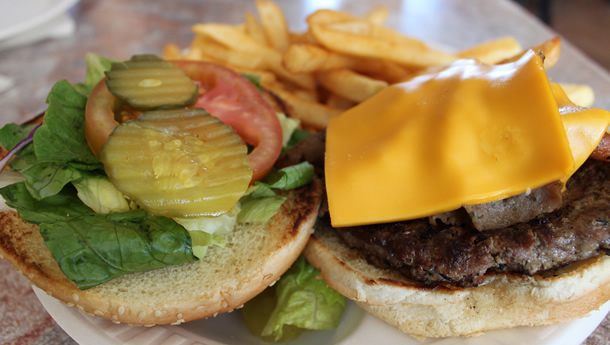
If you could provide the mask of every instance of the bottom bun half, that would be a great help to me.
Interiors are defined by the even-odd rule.
[[[489,274],[482,285],[472,288],[461,288],[448,285],[427,285],[409,280],[398,273],[388,269],[380,269],[369,264],[364,257],[346,245],[325,222],[319,222],[305,250],[305,254],[309,262],[321,271],[322,278],[333,288],[382,320],[417,338],[438,337],[474,336],[489,330],[522,326],[532,326],[556,323],[583,317],[598,309],[610,299],[610,256],[603,256],[579,262],[545,274],[530,276],[519,274]]]
[[[149,271],[125,275],[108,282],[86,290],[81,290],[63,274],[45,245],[37,226],[26,223],[20,219],[16,212],[6,207],[0,210],[0,254],[35,285],[69,306],[73,306],[86,313],[102,317],[113,321],[136,325],[175,324],[209,317],[238,308],[272,284],[286,271],[302,252],[311,234],[322,196],[322,184],[317,179],[309,185],[287,193],[288,198],[277,215],[268,223],[253,225],[240,225],[228,236],[225,248],[212,247],[203,260]]]

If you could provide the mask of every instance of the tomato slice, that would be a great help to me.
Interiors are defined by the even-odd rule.
[[[109,92],[105,84],[105,78],[94,87],[89,96],[86,104],[85,127],[85,132],[87,141],[94,154],[99,157],[100,149],[107,141],[110,134],[119,123],[115,118],[114,111],[116,100],[115,96]]]
[[[262,179],[275,163],[281,153],[282,145],[282,131],[280,122],[273,108],[267,103],[258,89],[243,76],[225,67],[212,63],[197,61],[171,61],[177,66],[183,70],[192,80],[204,83],[208,88],[199,98],[193,107],[202,107],[211,114],[232,127],[241,138],[254,147],[249,156],[250,166],[253,171],[253,181]]]
[[[266,175],[280,155],[282,146],[282,132],[279,120],[272,107],[267,103],[258,89],[244,77],[234,71],[213,63],[197,61],[171,61],[180,68],[193,80],[202,84],[204,91],[200,96],[194,107],[202,107],[211,114],[232,127],[239,136],[254,148],[249,155],[249,163],[253,173],[252,181],[260,180]],[[114,107],[116,99],[106,88],[104,81],[101,81],[90,94],[86,109],[86,134],[88,142],[94,153],[98,155],[101,148],[114,128],[118,125],[114,112]]]

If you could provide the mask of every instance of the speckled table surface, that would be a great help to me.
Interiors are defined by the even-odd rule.
[[[84,54],[88,52],[125,59],[136,53],[160,53],[164,45],[171,42],[186,48],[193,37],[190,27],[195,23],[212,21],[230,23],[243,23],[245,10],[255,11],[254,1],[225,0],[184,0],[174,1],[108,0],[102,1],[82,0],[69,10],[76,23],[74,34],[63,38],[46,40],[28,45],[0,51],[0,74],[12,79],[15,85],[8,91],[0,93],[0,125],[10,122],[22,122],[44,111],[46,94],[56,80],[66,79],[74,83],[83,80],[85,72]],[[406,0],[382,0],[374,3],[385,5],[391,10],[387,25],[418,38],[456,49],[466,48],[489,39],[511,34],[524,46],[535,45],[555,35],[550,29],[509,1],[467,0],[424,1]],[[75,343],[48,314],[30,287],[26,279],[21,276],[4,260],[0,258],[0,344],[71,344]],[[567,42],[564,43],[560,61],[549,73],[553,80],[591,85],[596,93],[596,105],[610,110],[610,75]],[[290,28],[296,31],[304,29],[306,15],[319,8],[339,8],[355,14],[365,14],[372,6],[370,2],[350,0],[329,1],[277,0],[288,19]],[[610,344],[610,316],[609,315],[583,343],[589,345]]]

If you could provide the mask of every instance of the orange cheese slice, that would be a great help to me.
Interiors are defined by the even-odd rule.
[[[557,103],[568,139],[575,163],[574,170],[562,179],[565,182],[587,159],[591,153],[597,146],[607,130],[610,123],[610,112],[603,109],[583,107],[577,105],[572,102],[558,84],[552,83],[551,85],[553,93]]]
[[[409,81],[388,87],[366,101],[331,120],[328,126],[325,171],[331,223],[336,227],[404,220],[431,215],[458,208],[465,204],[483,203],[522,193],[568,175],[575,170],[574,159],[553,92],[540,58],[530,51],[516,62],[500,65],[487,65],[471,60],[460,60],[440,70],[420,75]]]

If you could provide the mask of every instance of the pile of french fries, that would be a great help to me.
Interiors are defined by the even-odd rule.
[[[262,86],[280,100],[289,115],[300,120],[303,128],[315,131],[325,128],[330,118],[367,99],[386,86],[406,80],[424,69],[434,66],[448,64],[460,58],[473,58],[488,64],[504,63],[518,59],[525,51],[513,37],[502,37],[456,53],[440,50],[427,43],[406,36],[382,25],[388,15],[388,8],[378,7],[361,17],[338,11],[328,10],[319,10],[307,17],[308,31],[300,33],[291,32],[279,6],[268,0],[257,0],[256,5],[258,18],[252,13],[246,12],[244,24],[234,25],[215,23],[203,23],[192,26],[195,37],[186,51],[173,44],[166,45],[163,52],[165,60],[184,59],[216,62],[242,73],[257,75]],[[561,43],[559,38],[554,38],[530,49],[545,55],[545,68],[553,66],[559,57]],[[593,90],[586,85],[565,85],[564,89],[574,102],[587,107],[593,102]]]

